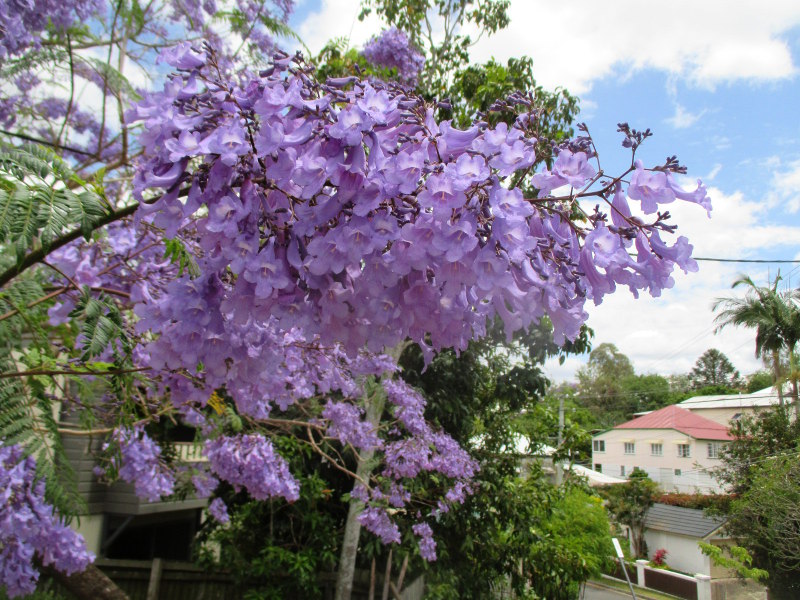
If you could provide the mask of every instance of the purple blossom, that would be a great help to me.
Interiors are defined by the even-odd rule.
[[[410,86],[415,84],[425,62],[423,55],[415,48],[405,33],[392,26],[371,39],[365,46],[362,54],[370,63],[389,69],[396,69],[398,81]]]
[[[328,401],[322,412],[322,417],[328,421],[327,430],[327,435],[337,439],[344,444],[350,444],[356,448],[365,450],[378,448],[382,446],[382,442],[376,433],[375,426],[364,418],[363,410],[350,403]]]
[[[291,503],[299,498],[299,485],[289,471],[287,463],[275,451],[271,441],[259,434],[217,438],[206,443],[205,451],[212,469],[218,476],[232,484],[236,489],[245,488],[254,499],[264,500],[281,496]]]
[[[135,429],[120,428],[114,431],[112,438],[118,446],[120,462],[117,466],[119,477],[124,481],[133,484],[137,495],[153,502],[173,493],[175,480],[173,475],[165,466],[160,459],[161,449],[141,428]]]
[[[392,521],[385,509],[373,506],[368,506],[358,515],[358,520],[363,527],[381,539],[384,544],[395,543],[400,543],[401,537],[398,525]]]
[[[69,575],[84,570],[95,559],[87,550],[84,540],[68,526],[58,520],[51,505],[44,500],[44,482],[37,478],[35,460],[30,456],[25,456],[19,445],[8,446],[0,443],[0,585],[4,585],[10,598],[34,593],[39,574],[34,564],[34,557],[45,566],[50,566]]]
[[[412,526],[413,533],[419,537],[419,546],[420,554],[424,560],[431,562],[436,560],[436,543],[433,538],[433,533],[431,527],[426,523],[418,523]]]
[[[220,498],[215,498],[208,506],[208,513],[221,524],[227,524],[230,520],[226,504]]]

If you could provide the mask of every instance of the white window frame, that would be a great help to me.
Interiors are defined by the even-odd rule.
[[[629,455],[634,455],[635,453],[635,442],[624,442],[624,454]]]
[[[651,443],[651,455],[654,456],[663,456],[663,443]]]
[[[622,477],[626,477],[625,466],[623,465],[621,466],[620,467],[620,476]]]
[[[605,440],[593,440],[593,451],[596,452],[605,452]]]
[[[691,444],[678,444],[677,448],[678,458],[691,458]]]
[[[709,442],[707,445],[707,457],[713,459],[718,459],[720,451],[722,448],[722,444],[719,442]]]

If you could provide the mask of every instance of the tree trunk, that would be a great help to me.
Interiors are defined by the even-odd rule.
[[[778,394],[780,407],[784,407],[783,388],[783,384],[781,380],[780,367],[780,363],[779,352],[776,350],[772,350],[773,366],[774,376]]]
[[[50,567],[45,567],[41,570],[50,576],[75,596],[83,600],[129,600],[127,594],[123,591],[95,565],[91,564],[83,572],[67,575]]]
[[[343,537],[340,558],[338,567],[335,594],[335,600],[350,600],[351,597],[361,525],[358,518],[365,506],[361,500],[351,499]],[[364,398],[367,420],[377,427],[382,413],[385,400],[385,396],[378,382],[371,384],[365,384],[365,391]],[[367,482],[374,467],[373,459],[375,454],[374,450],[362,450],[357,463],[356,474],[360,480]],[[357,479],[354,483],[354,490],[360,483]]]
[[[351,499],[343,537],[335,591],[335,600],[350,600],[351,598],[358,546],[361,527],[358,517],[364,509],[364,503],[355,499]],[[367,420],[377,428],[380,422],[386,399],[386,395],[380,382],[373,379],[364,383],[364,407]],[[356,473],[359,479],[366,482],[375,466],[373,459],[375,454],[374,450],[360,452],[358,459]],[[402,353],[409,343],[405,341],[385,351],[397,363]],[[359,485],[359,481],[355,480],[354,487]]]

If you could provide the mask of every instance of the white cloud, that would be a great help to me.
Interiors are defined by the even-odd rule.
[[[363,21],[358,21],[358,16],[361,10],[360,3],[349,0],[322,0],[320,8],[315,12],[310,14],[297,28],[297,32],[312,53],[317,54],[330,39],[344,37],[349,39],[350,46],[357,47],[362,45],[375,34],[379,33],[383,26],[379,18],[372,14]]]
[[[782,204],[787,212],[795,213],[800,210],[800,159],[783,164],[779,160],[776,167],[773,172],[772,180],[773,192],[768,196],[771,204]]]
[[[695,124],[703,115],[706,111],[704,110],[698,113],[692,113],[687,110],[680,104],[676,102],[675,109],[675,114],[665,121],[677,129],[683,129],[688,128]]]
[[[546,87],[564,86],[578,96],[589,90],[594,81],[613,74],[619,75],[650,67],[662,70],[701,86],[712,87],[719,83],[742,79],[771,80],[789,77],[796,72],[788,43],[781,36],[800,23],[800,3],[793,0],[770,1],[742,0],[733,5],[723,0],[675,0],[667,4],[653,0],[620,0],[600,5],[594,0],[578,0],[556,3],[539,0],[513,0],[510,10],[511,23],[508,28],[481,42],[473,50],[473,58],[484,61],[492,56],[502,60],[525,53],[533,58],[537,81]]]
[[[687,373],[702,353],[712,347],[724,352],[744,375],[762,368],[759,360],[754,357],[754,336],[751,331],[733,328],[714,334],[714,314],[711,308],[716,299],[742,294],[743,290],[730,290],[731,284],[741,272],[747,272],[758,285],[765,285],[770,276],[775,277],[778,265],[727,263],[699,261],[699,272],[686,275],[681,272],[675,275],[675,286],[655,299],[646,294],[635,300],[625,289],[619,289],[599,306],[590,306],[588,325],[595,330],[594,344],[612,342],[633,361],[637,373]],[[670,205],[669,209],[679,227],[678,234],[687,236],[694,247],[693,256],[719,258],[762,258],[771,250],[783,253],[783,257],[797,256],[800,249],[800,223],[769,223],[765,203],[746,199],[742,193],[726,194],[712,187],[709,192],[714,204],[713,217],[709,220],[699,207],[684,203]],[[570,359],[563,367],[551,360],[547,365],[547,373],[555,382],[573,379],[575,371],[585,359]]]

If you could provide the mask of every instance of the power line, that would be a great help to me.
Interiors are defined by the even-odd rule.
[[[767,259],[730,259],[724,258],[702,257],[692,257],[694,260],[699,261],[725,262],[734,263],[764,263],[769,264],[774,263],[778,264],[789,263],[791,264],[800,263],[800,260],[777,259],[773,260]]]

